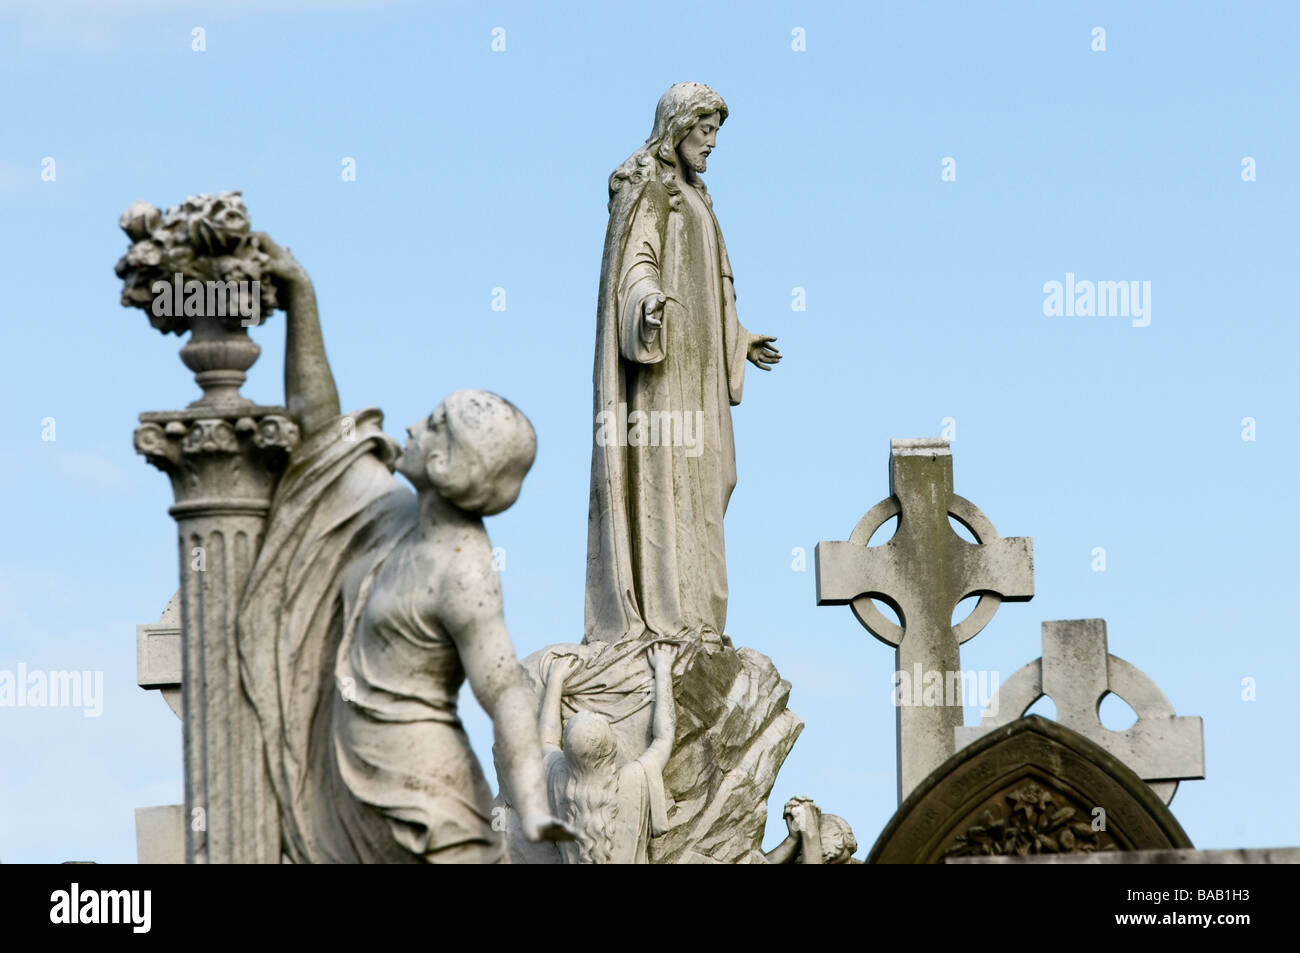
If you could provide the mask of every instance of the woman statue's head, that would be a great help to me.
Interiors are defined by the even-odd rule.
[[[432,490],[462,510],[485,516],[501,512],[515,502],[536,454],[536,435],[526,416],[508,401],[495,394],[480,390],[458,390],[447,397],[427,418],[408,426],[408,442],[396,468],[421,492]]]
[[[617,752],[613,731],[607,719],[590,711],[579,711],[567,720],[564,728],[562,745],[565,756],[573,772],[582,776],[612,769]]]
[[[847,863],[859,847],[849,824],[841,817],[831,814],[822,814],[820,829],[824,864]]]
[[[613,731],[607,719],[598,714],[581,710],[568,719],[563,729],[562,748],[570,773],[565,786],[565,818],[576,835],[576,842],[560,844],[560,850],[569,863],[604,863],[611,859],[613,848],[614,826],[617,810],[615,765],[617,749]]]

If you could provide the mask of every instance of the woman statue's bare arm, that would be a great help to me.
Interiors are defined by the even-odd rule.
[[[276,245],[265,233],[258,233],[258,245],[271,259],[270,270],[276,281],[286,313],[285,397],[286,406],[306,436],[340,415],[340,402],[335,381],[326,356],[313,284],[305,270],[289,251]]]
[[[676,720],[675,701],[673,695],[672,667],[676,654],[676,646],[670,643],[658,643],[648,648],[647,655],[654,673],[655,689],[655,700],[652,724],[653,740],[642,759],[653,761],[661,773],[664,769],[671,754],[675,738]]]
[[[562,728],[561,703],[563,690],[566,680],[578,668],[578,659],[573,656],[556,656],[550,663],[545,675],[545,686],[539,712],[538,725],[541,745],[544,753],[560,750],[562,742]]]
[[[490,543],[480,528],[462,541],[455,563],[443,578],[437,619],[454,640],[467,678],[475,696],[493,722],[496,751],[528,840],[572,840],[572,833],[551,815],[544,781],[534,695],[525,686],[504,619],[499,580],[492,566]]]

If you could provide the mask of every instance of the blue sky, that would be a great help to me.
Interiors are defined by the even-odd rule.
[[[104,711],[0,708],[0,861],[135,860],[133,808],[181,800],[180,724],[157,696],[135,686],[135,624],[155,620],[177,584],[170,486],[130,446],[138,412],[182,407],[198,393],[170,338],[118,305],[119,214],[136,198],[167,207],[194,193],[242,188],[254,225],[291,247],[315,280],[329,353],[346,409],[380,404],[393,435],[460,386],[496,390],[526,410],[540,435],[539,457],[517,506],[487,524],[495,545],[506,548],[506,614],[519,654],[582,637],[594,318],[608,174],[646,138],[662,90],[687,78],[711,84],[731,107],[706,176],[735,270],[741,321],[778,338],[786,360],[769,375],[752,370],[735,419],[739,480],[727,520],[731,637],[774,658],[807,725],[775,785],[768,846],[779,838],[779,804],[798,793],[849,819],[865,852],[895,808],[892,651],[862,630],[846,608],[815,607],[811,551],[819,539],[843,539],[888,489],[889,438],[935,436],[953,418],[956,491],[981,507],[1002,534],[1034,537],[1037,597],[1008,606],[962,651],[965,668],[1010,673],[1039,654],[1042,620],[1105,617],[1111,651],[1147,671],[1182,714],[1204,717],[1208,780],[1183,784],[1172,808],[1198,847],[1300,845],[1300,815],[1275,797],[1296,787],[1295,476],[1297,469],[1295,282],[1300,161],[1295,60],[1300,18],[1292,4],[1146,3],[592,4],[0,2],[0,261],[4,261],[0,591],[0,669],[102,670]],[[1076,279],[1150,281],[1151,321],[1043,315],[1044,283]],[[243,393],[269,404],[282,400],[283,315],[253,333],[264,350]],[[490,725],[464,692],[465,722],[489,772]],[[507,310],[491,311],[492,288],[506,288]],[[356,182],[341,181],[342,158],[356,159]],[[492,28],[505,28],[506,51],[491,51]],[[1257,181],[1242,181],[1242,158],[1255,159]],[[793,288],[806,289],[807,310],[791,310]],[[191,50],[192,28],[205,29],[206,51]],[[941,180],[943,158],[956,160],[956,181]],[[1096,26],[1106,29],[1106,51],[1091,50]],[[807,571],[792,569],[795,548],[808,551]]]

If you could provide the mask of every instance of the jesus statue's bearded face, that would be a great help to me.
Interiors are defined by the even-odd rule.
[[[716,134],[721,122],[721,115],[716,111],[700,117],[696,123],[678,145],[677,150],[679,159],[685,167],[698,174],[707,171],[707,157],[716,146]]]

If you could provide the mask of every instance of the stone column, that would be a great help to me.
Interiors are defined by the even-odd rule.
[[[278,863],[281,857],[277,803],[267,774],[262,737],[254,709],[243,691],[236,641],[236,620],[239,603],[262,538],[274,485],[299,434],[285,408],[256,405],[239,396],[237,388],[260,349],[244,333],[232,332],[216,340],[209,334],[197,335],[181,352],[206,394],[185,410],[143,413],[134,436],[135,449],[171,478],[175,502],[170,509],[178,528],[181,603],[186,852],[187,863]]]

